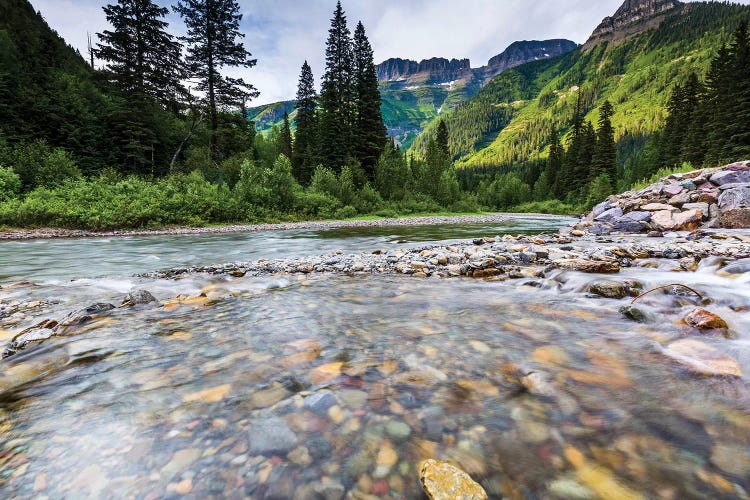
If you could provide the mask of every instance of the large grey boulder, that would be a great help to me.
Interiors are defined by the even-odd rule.
[[[746,183],[750,183],[750,161],[741,163],[730,165],[713,175],[710,179],[711,182],[716,185],[721,186],[728,184]]]
[[[722,193],[719,199],[719,206],[721,213],[720,219],[722,227],[734,229],[750,228],[750,188],[737,188],[735,189],[727,190]]]
[[[623,215],[623,211],[620,207],[616,207],[608,210],[599,215],[600,216],[595,217],[595,221],[602,222],[611,223]]]

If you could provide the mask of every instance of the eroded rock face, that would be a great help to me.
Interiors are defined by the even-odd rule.
[[[603,42],[621,40],[627,37],[657,26],[665,14],[682,5],[682,2],[675,0],[626,0],[612,17],[606,17],[593,33],[584,46],[587,50]]]
[[[420,480],[427,497],[432,500],[460,499],[465,500],[485,500],[489,498],[485,490],[466,473],[450,464],[429,459],[422,463],[420,470]]]
[[[721,213],[720,219],[722,227],[729,228],[746,228],[750,227],[750,187],[744,187],[724,191],[719,198],[719,206]]]

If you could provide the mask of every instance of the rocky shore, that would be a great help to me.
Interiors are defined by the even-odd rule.
[[[718,256],[734,259],[750,259],[750,234],[734,233],[704,232],[672,238],[648,238],[644,236],[621,235],[616,237],[591,235],[573,231],[577,236],[559,235],[487,237],[455,245],[425,245],[407,249],[375,250],[369,254],[345,254],[341,251],[298,259],[279,259],[171,269],[142,275],[151,278],[176,278],[198,273],[238,277],[280,274],[304,274],[325,273],[358,275],[379,274],[406,275],[419,278],[436,277],[460,277],[514,279],[541,277],[556,269],[570,269],[586,273],[617,274],[622,268],[652,265],[653,259],[676,259],[688,269],[704,258]]]
[[[611,197],[597,206],[573,229],[599,235],[615,233],[647,233],[658,234],[671,231],[692,231],[702,228],[716,228],[737,229],[750,228],[750,161],[744,161],[714,169],[704,169],[682,174],[675,174],[662,179],[658,182],[638,191],[631,191]]]
[[[222,234],[250,232],[305,230],[316,231],[332,229],[351,228],[420,226],[438,225],[500,223],[510,221],[519,215],[526,217],[533,214],[503,214],[448,216],[429,216],[392,219],[352,220],[344,221],[313,221],[243,225],[234,225],[190,228],[184,227],[153,229],[97,231],[77,230],[56,228],[0,230],[0,241],[7,240],[55,239],[61,238],[123,237],[146,236],[182,235]]]

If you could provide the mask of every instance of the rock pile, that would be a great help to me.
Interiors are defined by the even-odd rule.
[[[573,229],[599,235],[617,232],[630,233],[680,231],[691,231],[704,228],[720,228],[733,229],[750,228],[750,160],[715,169],[706,169],[680,174],[671,175],[639,191],[632,191],[611,197],[597,206]]]

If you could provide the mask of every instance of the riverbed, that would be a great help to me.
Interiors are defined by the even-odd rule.
[[[470,474],[495,498],[747,498],[750,476],[750,275],[735,257],[709,256],[689,262],[680,254],[637,260],[610,279],[628,285],[628,297],[606,298],[589,291],[603,277],[567,269],[549,269],[509,279],[497,275],[485,279],[428,277],[421,266],[409,274],[343,273],[186,274],[174,279],[136,277],[159,269],[332,254],[362,261],[367,256],[419,252],[427,262],[438,248],[485,247],[507,235],[548,233],[567,223],[562,218],[518,220],[516,225],[370,229],[14,242],[0,243],[1,301],[36,306],[4,317],[0,325],[2,343],[26,327],[100,301],[118,306],[129,291],[146,288],[159,303],[117,308],[82,325],[73,335],[58,337],[2,361],[0,384],[0,492],[9,497],[191,498],[421,498],[417,464],[428,457],[451,461]],[[710,358],[738,371],[732,375],[708,376],[671,355],[687,340],[709,348]],[[729,324],[726,332],[696,330],[682,322],[686,314],[699,306],[712,310]],[[700,297],[673,288],[644,296],[636,304],[645,316],[636,321],[621,312],[644,290],[679,282],[698,290]],[[653,245],[676,249],[689,243],[677,237],[654,240]],[[574,242],[557,246],[575,249],[622,243]],[[534,247],[527,238],[506,243]]]

